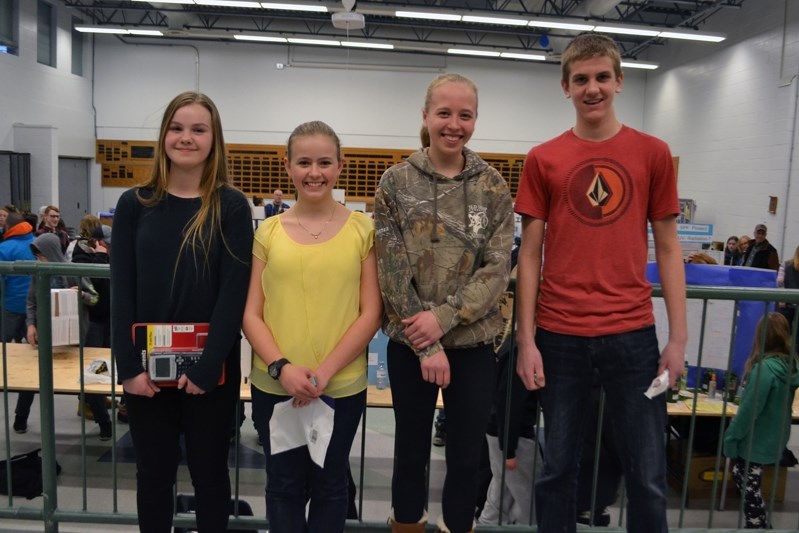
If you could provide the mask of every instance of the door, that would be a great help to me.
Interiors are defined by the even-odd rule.
[[[66,225],[71,236],[76,236],[80,221],[84,215],[89,213],[89,159],[59,157],[59,202],[58,206],[61,212],[62,219]]]

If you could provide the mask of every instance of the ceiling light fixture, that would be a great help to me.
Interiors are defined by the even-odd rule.
[[[195,4],[205,6],[226,7],[249,8],[261,8],[261,3],[256,1],[236,0],[195,0]]]
[[[291,37],[287,39],[289,43],[294,44],[318,45],[323,46],[340,46],[341,44],[339,41],[335,40],[309,39],[305,38],[291,38]]]
[[[160,2],[158,3],[175,4],[195,4],[194,0],[157,0]],[[153,0],[133,0],[131,1],[138,2],[149,2]]]
[[[447,14],[443,13],[425,12],[401,11],[396,11],[394,15],[399,18],[410,18],[431,20],[450,21],[456,22],[463,20],[460,15]]]
[[[658,36],[661,30],[655,29],[631,26],[603,25],[598,25],[592,30],[596,32],[626,35],[634,35],[639,36],[654,37]]]
[[[283,37],[263,36],[257,35],[235,34],[233,38],[237,40],[248,41],[265,42],[286,43],[289,41]]]
[[[394,50],[394,45],[385,43],[375,43],[352,41],[342,41],[340,46],[359,48],[379,49],[390,50]]]
[[[592,31],[596,25],[592,24],[571,22],[563,22],[544,19],[534,19],[529,21],[529,26],[555,29],[581,31]]]
[[[627,68],[643,69],[648,70],[653,70],[658,68],[659,66],[657,63],[647,62],[628,60],[621,60],[621,66]]]
[[[311,5],[295,4],[283,3],[261,2],[260,6],[265,9],[269,9],[291,11],[320,12],[327,12],[329,11],[327,7],[323,5]]]
[[[663,38],[668,38],[709,42],[713,42],[715,43],[724,41],[727,35],[708,32],[676,31],[670,30],[668,31],[663,31],[659,33],[658,37]]]
[[[547,60],[547,56],[542,54],[532,54],[509,52],[502,52],[500,55],[501,58],[526,60],[543,61]]]
[[[89,26],[82,25],[73,27],[75,30],[82,33],[112,34],[129,34],[129,31],[127,29],[118,27],[102,26]]]
[[[447,49],[447,53],[451,54],[460,55],[468,55],[484,57],[500,57],[500,52],[484,50],[458,49],[453,48]]]
[[[492,17],[482,16],[464,15],[461,20],[464,22],[491,24],[501,25],[520,26],[528,26],[528,20],[510,18]]]
[[[129,29],[128,32],[130,35],[147,36],[159,36],[157,37],[163,36],[163,32],[159,30],[143,29]]]

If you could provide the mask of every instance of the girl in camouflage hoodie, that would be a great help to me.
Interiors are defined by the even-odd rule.
[[[380,284],[386,312],[383,329],[389,337],[388,365],[396,423],[396,458],[392,488],[392,531],[425,531],[425,466],[430,455],[431,427],[439,386],[443,391],[447,420],[446,476],[442,496],[442,516],[437,523],[441,531],[468,532],[473,528],[479,460],[490,410],[495,370],[492,341],[502,327],[497,303],[509,281],[509,262],[514,230],[511,195],[503,177],[465,145],[473,134],[477,113],[477,89],[471,81],[454,73],[437,77],[428,88],[423,113],[422,141],[424,148],[384,173],[375,198],[376,246]]]

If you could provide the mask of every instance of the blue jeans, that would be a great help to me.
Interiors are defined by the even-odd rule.
[[[347,516],[349,499],[349,456],[353,441],[366,404],[366,390],[348,397],[334,399],[334,428],[325,459],[324,468],[320,468],[311,459],[306,446],[272,455],[270,446],[269,423],[276,404],[290,399],[290,397],[270,394],[252,387],[253,420],[261,437],[266,457],[266,498],[267,516],[271,531],[283,533],[343,533]],[[305,512],[309,499],[310,505],[307,520]]]
[[[546,385],[539,393],[544,415],[546,438],[543,471],[536,485],[536,508],[539,531],[543,533],[576,532],[576,490],[583,431],[596,431],[596,427],[586,427],[594,369],[598,370],[600,382],[606,393],[606,416],[610,417],[622,462],[628,500],[627,531],[637,533],[663,533],[668,531],[666,519],[666,471],[665,448],[666,410],[665,393],[649,401],[643,394],[655,377],[660,356],[654,326],[626,333],[595,337],[584,337],[552,333],[539,327],[536,333],[536,343],[542,355],[546,381]]]

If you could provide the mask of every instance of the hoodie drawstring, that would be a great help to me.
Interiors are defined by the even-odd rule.
[[[434,180],[433,203],[433,222],[430,242],[434,243],[439,242],[439,238],[437,234],[438,221],[437,204],[437,186],[438,182],[437,177],[437,173],[434,172],[433,175]]]

